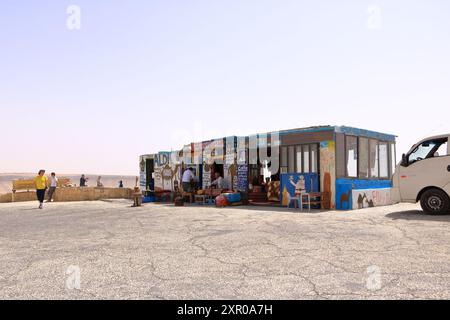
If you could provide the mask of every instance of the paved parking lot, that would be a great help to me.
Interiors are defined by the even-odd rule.
[[[176,208],[168,205],[146,205],[140,208],[132,208],[127,200],[48,204],[44,210],[35,210],[36,203],[0,204],[0,298],[5,299],[93,299],[318,299],[391,298],[395,299],[424,298],[450,298],[450,216],[433,217],[422,214],[417,205],[405,204],[347,212],[299,212],[283,209],[244,207],[221,209],[200,206]]]

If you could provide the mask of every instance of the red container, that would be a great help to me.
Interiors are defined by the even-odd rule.
[[[228,199],[224,195],[220,195],[215,198],[215,203],[217,207],[224,207],[229,205]]]

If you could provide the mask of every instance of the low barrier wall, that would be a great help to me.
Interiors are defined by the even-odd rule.
[[[128,188],[108,188],[86,187],[69,187],[65,188],[58,188],[55,193],[53,198],[55,202],[84,201],[91,201],[105,199],[131,199],[132,197],[133,190]],[[31,192],[19,192],[0,195],[0,203],[32,201],[37,201],[35,192],[29,191]]]

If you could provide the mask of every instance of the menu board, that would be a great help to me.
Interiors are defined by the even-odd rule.
[[[248,165],[244,164],[242,165],[238,165],[237,168],[237,187],[238,191],[243,192],[247,192],[248,190]]]

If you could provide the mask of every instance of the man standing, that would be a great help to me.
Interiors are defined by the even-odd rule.
[[[34,180],[36,189],[36,192],[37,198],[39,202],[39,209],[43,209],[43,204],[47,187],[48,180],[46,176],[43,174],[45,174],[45,170],[40,170],[38,174],[38,176],[36,176]]]
[[[80,187],[85,187],[88,185],[86,185],[88,178],[87,179],[83,173],[80,179]]]
[[[53,172],[51,173],[50,182],[50,186],[48,194],[48,198],[47,202],[53,202],[53,197],[57,187],[58,182],[58,178],[57,178],[55,173]]]
[[[182,178],[182,186],[184,191],[187,192],[191,192],[191,181],[195,180],[195,176],[193,173],[193,169],[190,167],[184,171]]]

